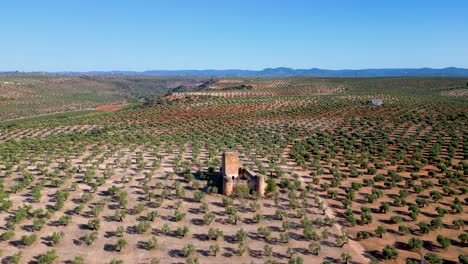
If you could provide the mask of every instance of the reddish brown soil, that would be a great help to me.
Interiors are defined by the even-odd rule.
[[[122,106],[120,105],[104,105],[96,107],[96,110],[105,111],[115,111],[120,110]]]

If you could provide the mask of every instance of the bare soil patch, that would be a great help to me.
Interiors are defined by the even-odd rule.
[[[103,105],[96,107],[96,110],[103,111],[116,111],[121,109],[123,107],[120,105]]]

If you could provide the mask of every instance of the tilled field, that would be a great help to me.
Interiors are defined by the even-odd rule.
[[[159,104],[112,111],[32,118],[5,122],[0,125],[0,255],[5,263],[238,263],[413,263],[423,257],[430,263],[465,263],[468,235],[466,227],[468,152],[467,127],[468,107],[464,98],[444,95],[458,85],[456,79],[361,79],[291,78],[275,80],[220,80],[217,89],[176,93],[159,99]],[[226,151],[238,151],[243,165],[268,177],[268,195],[264,198],[240,192],[232,197],[226,197],[207,187],[208,181],[220,171],[220,155]],[[252,85],[253,89],[235,91],[223,88],[241,83]],[[371,99],[383,99],[383,106],[372,105]]]

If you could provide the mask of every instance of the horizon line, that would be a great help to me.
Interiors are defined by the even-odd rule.
[[[438,70],[455,69],[468,70],[468,68],[462,67],[453,66],[439,67],[382,67],[360,68],[341,68],[335,69],[314,67],[310,68],[296,68],[281,66],[276,67],[269,67],[257,69],[231,68],[203,68],[195,69],[197,68],[177,69],[153,69],[135,70],[127,69],[129,70],[121,69],[103,70],[99,69],[91,70],[32,70],[28,71],[20,70],[0,70],[1,73],[81,73],[104,72],[141,72],[141,73],[153,71],[165,71],[169,72],[182,71],[243,71],[258,72],[268,70],[276,70],[280,69],[295,70],[313,70],[336,71],[352,71],[375,70],[421,70],[425,69],[430,70]]]

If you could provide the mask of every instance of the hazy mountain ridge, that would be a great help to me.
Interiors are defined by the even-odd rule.
[[[268,68],[261,70],[245,70],[237,69],[215,70],[208,69],[206,70],[159,70],[137,71],[100,71],[76,72],[72,71],[68,72],[32,72],[38,74],[53,74],[76,75],[88,74],[89,75],[150,75],[173,76],[217,76],[270,77],[304,76],[327,77],[391,77],[410,76],[433,77],[468,77],[468,69],[452,67],[438,69],[430,68],[393,68],[365,69],[351,70],[347,69],[341,70],[332,70],[315,68],[307,69],[295,69],[284,67]],[[21,74],[18,72],[6,72],[2,74]]]

